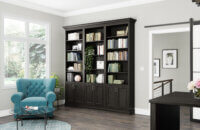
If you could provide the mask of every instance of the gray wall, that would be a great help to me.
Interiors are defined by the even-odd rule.
[[[135,77],[135,86],[136,84],[135,92],[136,96],[135,97],[136,101],[135,104],[136,108],[146,109],[148,108],[149,90],[149,31],[156,29],[162,29],[164,28],[157,28],[147,29],[143,27],[146,25],[158,24],[174,22],[189,21],[189,18],[194,18],[199,21],[200,17],[199,15],[200,9],[197,5],[190,0],[166,0],[162,2],[130,7],[119,9],[112,10],[101,12],[97,12],[89,14],[82,15],[69,17],[65,19],[65,25],[73,25],[83,23],[93,22],[107,20],[108,20],[131,17],[137,19],[136,25],[135,36],[136,50]],[[172,28],[178,26],[172,26],[170,27],[163,27],[166,28]],[[144,67],[144,70],[139,68]],[[187,26],[189,25],[184,25]]]
[[[25,19],[39,21],[46,22],[51,24],[51,65],[51,71],[57,74],[61,77],[62,82],[64,83],[64,71],[63,73],[64,67],[64,35],[64,31],[62,27],[64,23],[64,18],[39,12],[37,11],[19,7],[3,3],[0,2],[0,18],[4,16],[8,16]],[[10,98],[13,93],[16,92],[16,89],[2,89],[3,87],[1,84],[0,89],[0,110],[3,110],[8,109],[12,107],[12,102],[11,104]],[[0,78],[0,82],[2,79],[3,78]]]
[[[174,79],[173,82],[173,91],[179,91],[188,92],[187,88],[186,87],[190,79],[190,36],[189,32],[178,32],[180,33],[176,33],[158,34],[154,34],[153,37],[153,57],[155,58],[159,58],[160,60],[160,77],[156,78],[154,78],[154,81],[157,81],[170,79]],[[162,64],[163,63],[162,54],[163,49],[178,49],[178,68],[176,69],[163,69]]]

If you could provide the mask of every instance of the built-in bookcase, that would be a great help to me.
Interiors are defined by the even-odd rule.
[[[64,28],[66,31],[66,73],[66,105],[70,105],[83,106],[108,110],[120,111],[125,112],[134,113],[134,83],[135,79],[134,68],[135,63],[134,36],[134,26],[136,20],[129,18],[125,19],[115,20],[71,26],[65,26]],[[81,64],[81,71],[71,70],[74,64]],[[78,55],[78,60],[71,61],[71,56],[67,53]],[[79,44],[82,44],[82,48],[77,50],[75,46]],[[78,75],[78,81],[73,78]],[[87,60],[91,58],[93,60]],[[74,77],[70,78],[70,75]],[[92,61],[92,64],[89,63]]]

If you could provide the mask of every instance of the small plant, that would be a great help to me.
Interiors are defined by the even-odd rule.
[[[93,51],[95,51],[93,47],[92,46],[88,46],[87,48],[86,46],[85,53],[85,59],[86,59],[85,63],[86,69],[85,67],[86,71],[87,72],[91,72],[92,68],[93,68],[94,60],[94,56],[95,52]]]

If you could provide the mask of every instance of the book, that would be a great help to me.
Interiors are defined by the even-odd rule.
[[[107,48],[110,49],[124,48],[128,48],[128,39],[126,38],[118,38],[120,39],[115,40],[117,39],[109,39],[107,42]]]
[[[128,60],[128,54],[127,53],[129,52],[125,51],[115,51],[113,52],[108,52],[107,55],[107,60],[110,61],[119,61]]]
[[[81,54],[76,52],[71,52],[67,53],[67,61],[81,61]]]
[[[68,40],[79,40],[79,33],[75,32],[76,33],[68,33]]]
[[[67,81],[72,82],[74,78],[73,73],[67,73]]]
[[[94,41],[100,41],[101,39],[101,32],[96,32],[95,34]]]
[[[94,35],[96,34],[92,33],[88,33],[87,35],[86,33],[86,42],[89,42],[94,41]]]
[[[104,55],[104,45],[97,45],[97,55]]]
[[[120,72],[121,68],[121,65],[118,63],[109,63],[108,66],[108,72]]]
[[[108,75],[108,84],[113,84],[114,79],[114,75]]]

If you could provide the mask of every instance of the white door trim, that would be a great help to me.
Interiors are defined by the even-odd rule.
[[[150,30],[149,33],[149,99],[152,99],[152,95],[153,81],[153,40],[152,42],[153,38],[152,40],[154,34],[163,34],[170,33],[185,32],[189,32],[190,30],[190,28],[188,27],[175,27],[177,28],[164,29]],[[149,104],[149,114],[150,112],[150,102]]]

